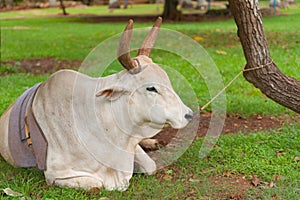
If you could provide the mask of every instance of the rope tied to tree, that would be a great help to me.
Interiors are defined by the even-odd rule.
[[[244,72],[252,71],[260,69],[267,67],[272,64],[273,64],[273,60],[272,59],[269,63],[262,65],[260,65],[257,67],[250,68],[241,70],[225,87],[221,90],[209,101],[203,106],[200,109],[200,111],[203,111],[205,109],[217,98],[229,87],[230,87],[235,80]]]

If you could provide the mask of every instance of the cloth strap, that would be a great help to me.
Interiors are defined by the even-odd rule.
[[[9,131],[8,139],[9,149],[17,167],[37,167],[41,170],[46,170],[46,165],[47,143],[46,139],[37,123],[32,110],[32,103],[34,99],[35,94],[41,83],[39,83],[28,89],[16,100],[14,104],[10,114],[9,125],[8,129]]]

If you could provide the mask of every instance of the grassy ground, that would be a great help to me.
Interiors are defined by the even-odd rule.
[[[153,4],[146,5],[148,6],[142,5],[138,5],[138,4],[126,9],[115,9],[111,12],[108,8],[108,6],[97,6],[87,7],[83,6],[66,8],[67,11],[69,15],[78,15],[82,14],[87,15],[89,14],[94,15],[106,15],[110,16],[127,15],[131,15],[135,14],[144,15],[160,14],[162,11],[163,5],[161,4],[157,5]],[[39,18],[42,16],[52,16],[59,15],[62,13],[61,9],[57,8],[51,8],[47,9],[32,9],[25,11],[16,11],[12,12],[0,13],[0,18],[9,18],[14,17],[12,18],[18,17],[16,18],[24,17]]]
[[[61,18],[59,19],[35,19],[13,20],[2,21],[2,61],[30,58],[54,57],[58,59],[66,60],[83,60],[94,47],[103,40],[122,31],[125,23],[114,23],[113,27],[110,23],[103,23],[100,25],[83,23],[69,19]],[[223,76],[225,84],[227,83],[242,69],[245,62],[242,50],[236,35],[236,28],[232,20],[222,21],[224,22],[180,23],[164,24],[162,27],[179,31],[191,37],[201,37],[200,43],[208,52],[215,62]],[[299,14],[294,15],[273,17],[264,19],[265,26],[272,56],[274,60],[283,72],[300,80],[298,65],[299,61],[298,55],[299,47],[298,39],[300,26],[297,22],[299,18]],[[263,96],[260,92],[241,77],[227,91],[227,104],[229,112],[235,112],[244,115],[251,115],[255,113],[262,114],[281,114],[287,112],[287,110]],[[203,84],[199,84],[198,80],[191,80],[201,100],[200,104],[204,104],[210,98]],[[177,59],[161,59],[160,62],[178,68],[183,64]],[[134,27],[141,27],[150,26],[150,23],[137,23]],[[158,56],[153,54],[154,61]],[[5,65],[1,68],[7,68]]]
[[[103,196],[112,199],[185,199],[189,197],[193,199],[225,199],[236,192],[241,185],[234,181],[236,177],[243,177],[247,180],[252,180],[252,175],[256,175],[260,180],[257,186],[249,187],[246,195],[247,199],[300,199],[300,166],[297,160],[300,156],[300,124],[286,125],[278,130],[259,132],[247,135],[242,133],[222,136],[208,158],[199,160],[198,153],[203,139],[197,139],[184,155],[175,163],[153,176],[135,175],[131,181],[131,185],[127,192],[85,191],[47,186],[42,173],[34,169],[15,169],[8,165],[0,157],[0,190],[8,187],[33,199],[98,199]],[[33,18],[35,19],[7,20],[1,20],[1,61],[54,57],[59,60],[83,60],[96,45],[105,39],[122,31],[125,23],[107,23],[95,24],[85,23],[78,19],[68,18]],[[224,82],[228,82],[242,69],[245,62],[240,44],[236,36],[236,27],[233,20],[211,22],[175,23],[163,24],[164,28],[180,31],[197,40],[206,49],[217,65],[223,77]],[[272,57],[283,72],[300,80],[300,62],[299,58],[300,46],[299,39],[300,31],[300,9],[298,4],[283,12],[290,15],[265,18],[263,21],[268,39]],[[232,114],[236,113],[242,116],[248,116],[256,113],[275,116],[284,114],[293,115],[291,112],[268,99],[241,77],[227,90],[227,111]],[[49,75],[37,75],[18,73],[18,66],[7,66],[1,65],[0,72],[7,71],[12,72],[0,77],[0,114],[4,111],[26,88],[46,79]],[[154,52],[152,56],[155,61],[177,68],[185,64],[180,59],[170,55],[161,56],[161,52]],[[201,80],[194,79],[189,80],[200,99],[200,106],[210,98],[205,85],[201,85]],[[224,177],[228,176],[229,184],[220,186],[210,175],[223,177],[220,181],[226,182]],[[152,23],[136,23],[135,27],[149,27]],[[9,199],[0,191],[0,198]],[[54,12],[50,9],[44,12]],[[276,186],[270,187],[271,182]],[[5,16],[0,12],[0,17]],[[236,185],[233,190],[231,185]]]

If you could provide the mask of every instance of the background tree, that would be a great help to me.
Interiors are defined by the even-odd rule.
[[[182,0],[181,5],[182,8],[193,8],[193,5],[192,0]]]
[[[6,8],[10,9],[14,7],[14,1],[12,0],[0,0],[0,8],[6,7]]]
[[[67,11],[66,13],[66,8],[63,2],[63,0],[59,0],[60,2],[60,8],[62,9],[63,13],[63,15],[68,15]]]
[[[241,42],[247,63],[245,67],[245,70],[257,68],[254,70],[248,71],[244,71],[244,77],[256,87],[260,89],[262,93],[276,102],[300,114],[300,82],[293,78],[283,74],[271,59],[263,26],[261,14],[259,13],[258,4],[258,0],[229,0],[230,8],[238,28],[238,36]]]
[[[179,1],[177,0],[165,0],[164,5],[164,10],[162,15],[163,19],[168,20],[173,20],[177,21],[181,19],[181,11],[178,10],[177,7],[179,3]]]
[[[82,0],[82,2],[83,4],[88,6],[92,5],[93,1],[94,0]]]

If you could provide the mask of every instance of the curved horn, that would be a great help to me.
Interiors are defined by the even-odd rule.
[[[133,26],[133,21],[134,20],[130,19],[120,39],[119,45],[118,48],[118,54],[117,52],[119,62],[123,65],[123,67],[130,71],[131,70],[138,67],[137,66],[136,62],[130,57],[130,42],[132,34]]]
[[[138,55],[145,55],[149,57],[150,54],[155,42],[158,35],[159,29],[162,23],[162,18],[160,17],[158,17],[155,23],[150,31],[143,42],[140,49],[139,48]]]

